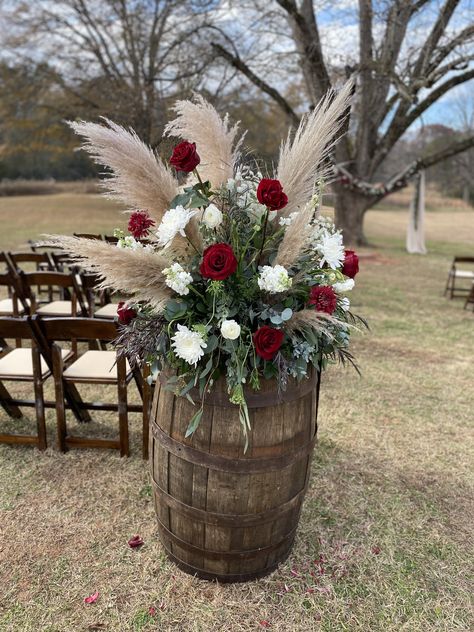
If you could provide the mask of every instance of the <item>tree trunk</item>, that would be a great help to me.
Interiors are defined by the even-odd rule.
[[[369,245],[363,230],[363,222],[366,210],[372,206],[374,202],[368,197],[349,189],[334,184],[335,206],[335,219],[336,227],[342,230],[345,245],[360,246]]]

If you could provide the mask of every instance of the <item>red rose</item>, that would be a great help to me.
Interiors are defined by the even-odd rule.
[[[174,147],[172,155],[169,162],[174,166],[177,171],[181,171],[189,173],[193,171],[200,162],[200,158],[196,150],[196,144],[187,141],[183,141]]]
[[[324,312],[330,314],[332,314],[336,308],[337,302],[337,295],[331,286],[315,286],[311,288],[308,304],[315,307],[316,311]]]
[[[155,225],[155,221],[150,217],[146,211],[136,211],[131,214],[128,224],[128,231],[132,234],[135,239],[140,239],[146,237],[149,231],[149,228]]]
[[[288,202],[288,197],[283,191],[282,185],[279,180],[269,179],[264,178],[260,182],[257,189],[257,200],[268,208],[273,211],[279,210],[286,206]]]
[[[357,255],[354,251],[350,250],[345,250],[345,258],[343,263],[342,272],[345,275],[351,278],[355,277],[359,270],[359,259]]]
[[[137,316],[137,312],[132,308],[128,306],[124,301],[119,301],[117,309],[118,320],[120,324],[125,325],[129,325],[133,319]]]
[[[284,337],[284,332],[266,325],[259,328],[252,336],[256,352],[259,356],[266,360],[272,360],[280,348]]]
[[[203,259],[200,266],[200,272],[203,277],[215,280],[223,280],[227,278],[236,271],[238,263],[233,251],[230,245],[223,243],[220,243],[209,246],[203,253]]]

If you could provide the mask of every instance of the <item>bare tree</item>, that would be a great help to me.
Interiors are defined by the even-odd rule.
[[[206,22],[207,8],[213,4],[210,0],[191,2],[184,0],[38,0],[34,2],[18,2],[7,0],[2,4],[8,33],[3,36],[4,51],[7,47],[14,59],[33,61],[44,60],[51,69],[51,75],[70,96],[70,109],[74,114],[105,115],[125,124],[133,126],[144,140],[154,145],[158,142],[166,119],[167,100],[197,86],[210,57],[199,44],[199,31]]]
[[[313,104],[344,75],[356,74],[358,81],[354,108],[345,128],[350,131],[338,143],[334,158],[336,223],[343,230],[348,243],[366,244],[363,228],[364,212],[390,193],[404,187],[418,171],[474,147],[474,135],[472,130],[435,153],[419,156],[399,173],[392,174],[382,182],[377,181],[388,155],[407,130],[434,104],[454,88],[474,78],[473,58],[474,24],[466,19],[461,26],[452,27],[454,14],[461,11],[460,0],[445,0],[436,3],[425,0],[387,0],[377,3],[372,0],[359,0],[357,20],[359,33],[357,56],[345,66],[325,54],[314,0],[270,0],[265,3],[265,11],[272,11],[272,29],[280,29],[281,37],[291,37],[294,49],[287,54],[296,54],[309,102]],[[292,124],[298,123],[300,117],[286,97],[284,91],[254,69],[255,64],[240,53],[236,38],[229,47],[229,33],[226,41],[216,41],[212,45],[216,52],[279,105]],[[275,22],[275,13],[281,21]]]

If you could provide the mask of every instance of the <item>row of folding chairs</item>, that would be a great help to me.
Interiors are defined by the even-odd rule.
[[[45,419],[45,409],[52,408],[56,409],[57,447],[62,453],[71,448],[104,448],[119,449],[121,456],[129,456],[128,412],[141,412],[143,419],[143,457],[148,459],[148,436],[152,389],[148,380],[149,375],[147,367],[142,370],[137,366],[131,366],[126,358],[114,350],[103,348],[117,337],[117,324],[112,321],[88,318],[45,318],[35,315],[18,318],[0,317],[0,404],[9,416],[18,419],[23,416],[22,407],[33,407],[36,413],[36,433],[25,435],[0,433],[0,443],[36,445],[41,451],[47,448],[47,437]],[[89,438],[70,434],[66,416],[67,409],[73,414],[79,422],[91,421],[90,411],[118,411],[118,439]],[[116,400],[107,403],[84,401],[80,395],[76,385],[82,384],[95,385],[114,385],[117,390]],[[5,383],[25,382],[33,384],[34,399],[15,398],[11,395]],[[128,404],[128,386],[133,379],[143,402],[139,404]],[[54,379],[55,401],[45,401],[43,386],[50,377]],[[7,343],[8,339],[25,341],[29,347],[15,347]],[[88,343],[81,345],[87,349],[78,352],[76,343]],[[69,348],[64,348],[64,342],[73,342]]]
[[[93,274],[86,273],[76,266],[67,267],[64,261],[58,264],[59,255],[55,253],[0,253],[0,263],[3,262],[5,269],[0,275],[0,286],[4,286],[6,296],[0,300],[0,316],[17,316],[36,313],[48,316],[77,316],[105,318],[113,319],[116,315],[117,305],[111,302],[110,293],[97,291],[98,277]],[[33,263],[37,268],[33,271],[25,271],[25,264]]]
[[[470,256],[456,256],[453,260],[451,267],[448,274],[444,295],[451,299],[459,297],[465,299],[464,305],[464,309],[471,307],[474,312],[474,257]]]

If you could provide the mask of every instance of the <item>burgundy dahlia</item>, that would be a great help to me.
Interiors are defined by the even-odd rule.
[[[314,307],[316,311],[324,312],[328,314],[332,314],[335,311],[337,303],[337,296],[333,288],[329,286],[315,286],[311,288],[310,295],[308,302],[309,305]]]
[[[128,224],[128,231],[132,234],[135,239],[141,239],[147,236],[151,227],[155,225],[155,221],[150,217],[146,211],[136,211],[131,214]]]

